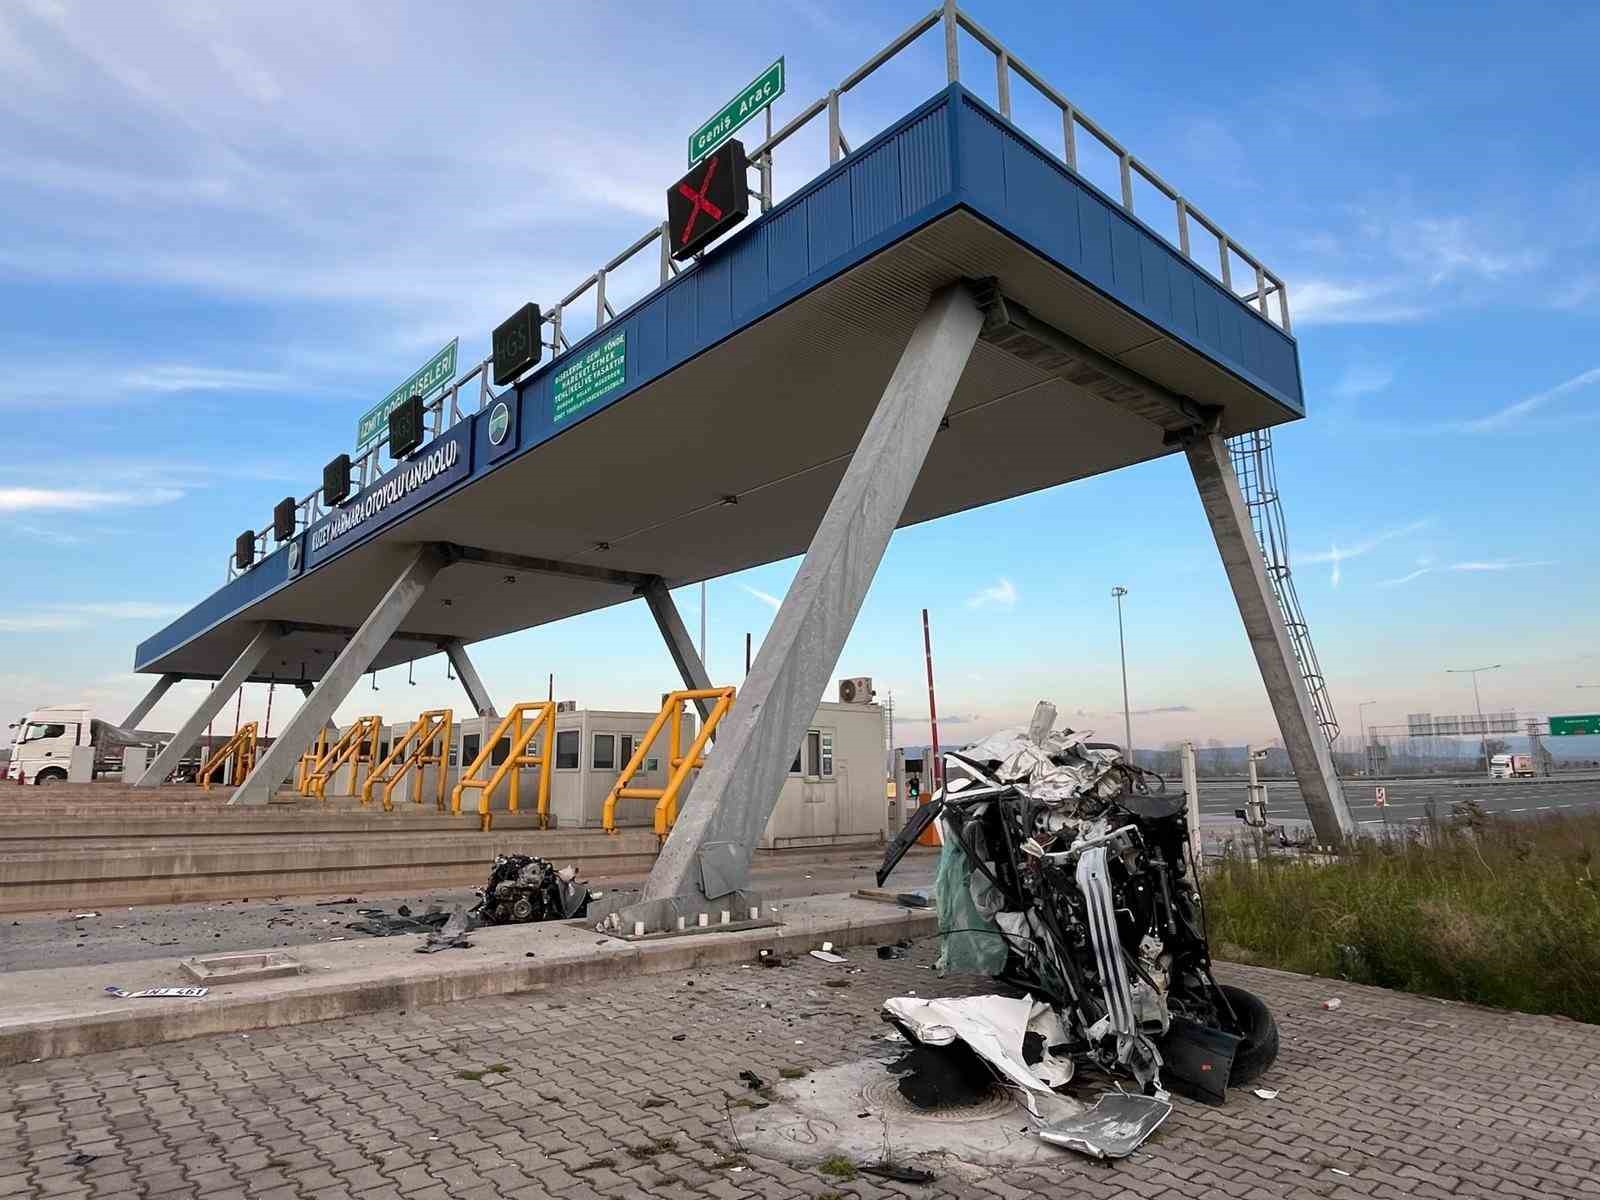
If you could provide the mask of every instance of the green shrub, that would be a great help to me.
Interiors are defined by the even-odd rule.
[[[1205,883],[1204,898],[1213,948],[1218,957],[1475,1003],[1600,1022],[1600,813],[1516,821],[1486,817],[1478,809],[1460,806],[1457,818],[1385,837],[1358,839],[1337,860],[1325,863],[1235,852],[1227,854]]]

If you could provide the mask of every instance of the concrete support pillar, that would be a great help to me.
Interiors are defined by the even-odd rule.
[[[175,673],[166,673],[159,677],[146,694],[134,707],[123,720],[121,727],[127,729],[135,729],[174,684],[183,677]]]
[[[717,748],[702,771],[646,883],[641,910],[713,898],[744,887],[753,850],[772,813],[791,764],[930,449],[976,341],[983,317],[966,288],[957,284],[937,294],[918,323],[873,414],[731,710],[721,725]]]
[[[227,803],[231,805],[265,805],[291,772],[316,736],[393,635],[447,561],[437,548],[420,546],[371,613],[354,634],[300,708]]]
[[[138,788],[158,787],[179,764],[187,753],[201,738],[207,726],[232,698],[262,660],[283,637],[281,627],[268,623],[261,626],[239,656],[213,688],[206,693],[196,709],[175,734],[172,740],[134,784]]]
[[[1301,676],[1281,610],[1266,573],[1264,559],[1223,438],[1213,433],[1197,438],[1186,447],[1187,458],[1275,714],[1319,842],[1337,846],[1356,830],[1328,746],[1317,724],[1309,693]]]
[[[658,577],[651,580],[642,587],[641,592],[655,620],[687,690],[711,689],[713,685],[677,608],[664,581]],[[694,701],[703,722],[709,719],[713,702],[705,699]]]
[[[296,686],[305,698],[309,699],[313,693],[315,685],[309,682],[299,682]],[[338,727],[336,723],[330,715],[325,724],[335,737],[338,733]]]
[[[456,639],[444,643],[443,648],[478,716],[498,720],[499,715],[483,683],[467,653],[465,643]]]

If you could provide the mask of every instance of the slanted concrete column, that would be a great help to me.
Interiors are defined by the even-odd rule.
[[[354,634],[300,708],[227,803],[231,805],[265,805],[294,768],[316,736],[393,635],[447,561],[439,550],[430,545],[420,546],[371,613]]]
[[[641,910],[703,896],[701,863],[715,864],[716,896],[744,887],[753,850],[770,817],[791,764],[930,449],[978,336],[983,316],[965,287],[957,285],[936,294],[916,327],[849,464],[733,706],[721,726],[717,746],[700,775],[646,883]]]
[[[457,638],[443,643],[443,648],[478,716],[497,720],[499,715],[482,681],[468,655],[464,643]]]
[[[281,627],[268,623],[261,626],[239,656],[213,688],[206,693],[197,708],[178,730],[171,741],[133,786],[140,788],[158,787],[179,764],[188,750],[198,742],[206,728],[248,678],[261,661],[283,637]]]
[[[1320,730],[1307,688],[1299,671],[1281,608],[1268,580],[1264,559],[1223,437],[1208,433],[1187,445],[1186,454],[1286,748],[1319,841],[1327,845],[1341,844],[1355,829],[1327,743]]]
[[[705,690],[713,687],[703,663],[664,581],[656,576],[642,587],[641,592],[655,620],[687,690]],[[703,722],[709,719],[712,703],[708,698],[694,701]]]
[[[175,673],[166,673],[159,677],[146,694],[134,707],[123,720],[121,727],[127,729],[135,729],[174,684],[183,677]]]
[[[305,698],[309,699],[313,693],[315,685],[309,682],[299,682],[296,686]],[[325,727],[336,737],[339,731],[337,725],[330,716],[325,723]]]

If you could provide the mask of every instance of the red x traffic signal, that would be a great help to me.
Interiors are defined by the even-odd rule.
[[[737,139],[725,143],[690,170],[688,174],[668,191],[668,219],[671,253],[675,259],[686,259],[745,218],[749,205],[745,148]]]

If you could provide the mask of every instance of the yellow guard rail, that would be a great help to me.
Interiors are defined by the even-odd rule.
[[[320,801],[325,800],[325,788],[333,773],[348,762],[352,767],[352,791],[357,795],[356,784],[361,764],[375,762],[381,736],[382,720],[378,714],[359,718],[329,747],[308,772],[301,790],[304,795],[313,796]]]
[[[370,804],[374,787],[382,786],[382,806],[385,812],[393,810],[392,794],[409,772],[415,769],[420,777],[426,766],[437,766],[437,786],[436,807],[440,813],[446,810],[446,767],[451,746],[453,710],[446,708],[422,712],[403,736],[394,742],[387,756],[373,768],[360,793],[362,806]],[[415,801],[420,806],[422,799],[420,786]]]
[[[655,833],[666,837],[676,819],[678,796],[691,771],[704,765],[704,747],[733,703],[736,690],[732,687],[719,688],[677,691],[667,694],[659,712],[646,733],[636,744],[634,752],[604,802],[601,822],[608,833],[616,833],[615,810],[618,799],[655,799],[657,803],[654,814]],[[668,731],[668,782],[664,788],[630,787],[629,782],[645,762],[648,752],[662,732],[664,726]],[[682,723],[685,703],[693,700],[716,700],[703,725],[685,754],[680,755]]]
[[[329,731],[326,724],[320,731],[312,744],[299,759],[295,782],[295,790],[306,795],[310,794],[306,791],[308,777],[318,762],[326,754],[329,747]]]
[[[231,763],[233,768],[228,780],[234,784],[241,783],[253,768],[257,758],[258,746],[257,723],[251,722],[245,724],[204,763],[196,778],[206,791],[212,788],[211,777],[226,763]]]
[[[479,789],[480,830],[487,831],[492,827],[491,798],[509,774],[507,812],[519,812],[520,767],[540,767],[537,808],[540,829],[548,827],[551,770],[554,753],[556,705],[553,701],[522,702],[513,707],[488,738],[476,759],[465,768],[452,794],[451,813],[460,814],[463,793],[468,789]],[[479,778],[478,774],[491,760],[495,746],[508,734],[511,739],[509,754],[488,779]],[[544,734],[543,753],[535,755],[527,753],[529,745],[542,730]]]

